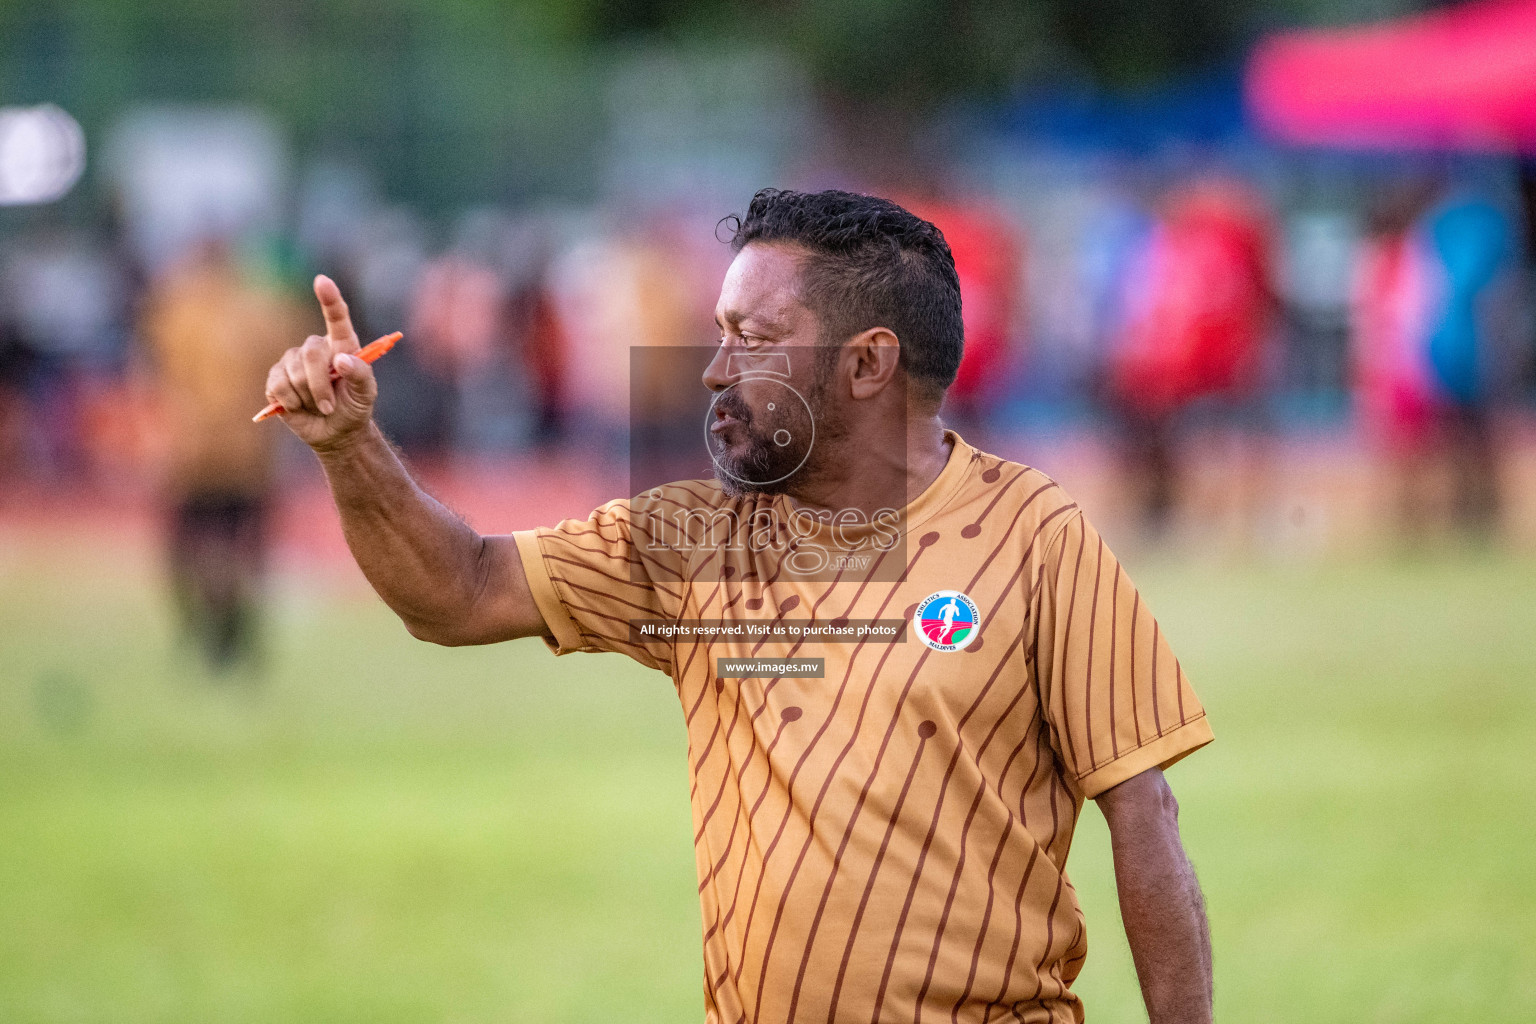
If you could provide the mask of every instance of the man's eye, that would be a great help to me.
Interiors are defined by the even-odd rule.
[[[749,349],[755,349],[765,344],[765,339],[747,334],[734,335],[721,334],[717,343],[722,346],[734,344],[739,347]]]

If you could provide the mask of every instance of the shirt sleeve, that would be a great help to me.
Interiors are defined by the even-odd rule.
[[[671,673],[672,643],[661,639],[643,640],[629,628],[633,620],[676,618],[681,602],[683,566],[670,550],[649,540],[646,524],[634,513],[632,503],[621,499],[600,507],[586,520],[570,519],[555,526],[513,533],[531,592],[551,635],[545,641],[557,655],[575,651],[622,653],[651,668]]]
[[[1036,610],[1036,674],[1043,709],[1057,755],[1082,798],[1092,798],[1152,767],[1165,768],[1214,739],[1206,715],[1156,620],[1119,563],[1095,529],[1076,510],[1061,527],[1048,550]]]

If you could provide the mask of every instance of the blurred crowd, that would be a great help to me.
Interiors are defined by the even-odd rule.
[[[1396,444],[1423,433],[1436,405],[1476,405],[1527,387],[1521,225],[1509,207],[1479,192],[1423,179],[1383,185],[1378,199],[1359,210],[1281,217],[1259,190],[1232,175],[1194,175],[1146,195],[1105,189],[1077,210],[1070,239],[1052,222],[1045,238],[1029,230],[1028,198],[897,196],[944,228],[955,254],[965,297],[968,354],[951,396],[956,416],[986,420],[1017,400],[1098,400],[1128,415],[1160,418],[1205,396],[1350,393],[1367,426],[1394,434]],[[0,386],[4,387],[2,466],[6,474],[65,477],[101,469],[92,408],[153,361],[153,311],[190,267],[207,264],[216,250],[244,288],[307,303],[308,272],[324,269],[339,281],[370,330],[405,329],[413,354],[388,364],[412,378],[409,398],[387,413],[408,449],[501,452],[559,438],[573,414],[623,422],[626,353],[632,346],[712,344],[712,301],[730,254],[715,238],[716,209],[479,211],[464,216],[437,245],[423,220],[390,207],[348,224],[343,236],[306,248],[298,239],[212,231],[194,235],[172,255],[145,265],[117,231],[64,228],[42,219],[0,239]]]
[[[306,283],[321,270],[341,283],[363,332],[405,331],[408,343],[377,369],[385,383],[380,419],[409,452],[499,456],[546,444],[578,443],[622,453],[632,347],[713,345],[712,306],[730,252],[714,236],[723,209],[674,203],[636,211],[618,206],[470,211],[442,232],[405,207],[379,205],[338,212],[322,193],[301,206],[298,222],[259,232],[212,221],[149,244],[116,216],[94,231],[37,217],[0,237],[0,478],[61,481],[198,462],[202,457],[168,450],[189,434],[220,437],[224,476],[249,475],[234,410],[259,401],[265,362],[319,325]],[[908,188],[896,197],[943,228],[954,252],[964,295],[968,349],[947,412],[960,425],[983,432],[1027,429],[1032,418],[1083,416],[1127,439],[1151,518],[1171,500],[1164,467],[1185,419],[1202,418],[1279,429],[1305,409],[1343,429],[1355,424],[1391,459],[1418,459],[1448,445],[1467,474],[1482,474],[1492,411],[1530,399],[1529,295],[1520,209],[1506,198],[1443,176],[1384,179],[1352,206],[1287,210],[1237,173],[1204,171],[1149,185],[1111,177],[1023,194]],[[1488,483],[1468,480],[1469,515],[1493,502]]]
[[[379,365],[381,425],[404,450],[425,458],[495,460],[543,447],[623,457],[633,347],[713,345],[713,305],[730,253],[715,235],[723,209],[713,200],[474,210],[444,225],[373,196],[343,169],[320,169],[297,186],[297,199],[221,211],[217,200],[169,231],[163,206],[132,195],[132,175],[95,229],[37,211],[0,236],[0,485],[154,479],[168,509],[170,560],[184,622],[215,663],[254,656],[254,596],[279,428],[252,426],[267,368],[282,350],[323,328],[306,286],[316,270],[338,280],[365,340],[401,328],[407,341]],[[1125,166],[1044,178],[1014,187],[910,182],[890,194],[945,230],[961,278],[968,347],[946,416],[981,445],[1051,423],[1074,425],[1114,443],[1124,489],[1149,536],[1162,531],[1179,501],[1184,440],[1211,429],[1255,442],[1301,425],[1355,432],[1394,476],[1399,524],[1408,534],[1448,520],[1473,533],[1493,532],[1500,516],[1498,429],[1502,414],[1531,404],[1528,234],[1513,175],[1385,172],[1325,203],[1297,203],[1265,181],[1216,165],[1153,175]],[[881,192],[880,182],[828,181]],[[240,194],[229,182],[209,195]]]

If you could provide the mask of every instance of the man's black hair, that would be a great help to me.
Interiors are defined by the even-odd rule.
[[[754,195],[745,217],[728,217],[722,222],[732,229],[731,246],[735,253],[751,243],[793,243],[806,251],[801,264],[801,299],[821,320],[821,343],[837,346],[859,332],[875,327],[889,328],[899,339],[902,364],[917,393],[937,401],[955,379],[964,346],[960,288],[952,253],[939,228],[893,202],[873,196],[833,190],[810,193],[765,188]]]

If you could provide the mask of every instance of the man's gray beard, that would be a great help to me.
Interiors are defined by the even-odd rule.
[[[739,457],[728,456],[722,453],[713,460],[714,475],[725,493],[732,498],[745,498],[783,494],[792,489],[797,477],[803,474],[810,465],[800,466],[802,451],[793,450],[780,457],[784,449],[775,450],[771,440],[763,438],[750,428],[744,428],[748,434],[747,451]]]
[[[740,459],[731,459],[722,453],[712,461],[714,475],[727,495],[736,498],[785,494],[817,473],[819,466],[839,445],[847,431],[841,419],[828,417],[826,400],[834,369],[836,346],[830,346],[819,353],[807,401],[814,430],[813,449],[808,453],[796,447],[780,448],[772,444],[771,438],[760,436],[754,428],[755,419],[743,403],[730,403],[725,411],[746,412],[749,418],[742,420],[749,439],[748,451]],[[789,427],[795,424],[787,422],[773,425]],[[721,470],[721,461],[727,464],[725,474]]]
[[[749,499],[762,496],[771,496],[786,493],[790,488],[792,477],[786,477],[767,484],[748,484],[743,481],[752,479],[750,471],[741,469],[740,465],[732,467],[738,475],[723,472],[719,465],[714,465],[714,475],[722,490],[728,497],[739,499]]]
[[[748,436],[747,449],[741,457],[731,457],[722,453],[713,460],[714,475],[725,493],[734,498],[777,495],[791,492],[817,473],[819,464],[829,456],[844,432],[839,421],[835,422],[825,414],[825,384],[815,387],[808,399],[812,420],[802,425],[784,421],[766,425],[774,429],[799,426],[803,429],[814,426],[814,440],[811,452],[794,445],[781,448],[757,431],[754,420],[745,421],[742,426]]]

